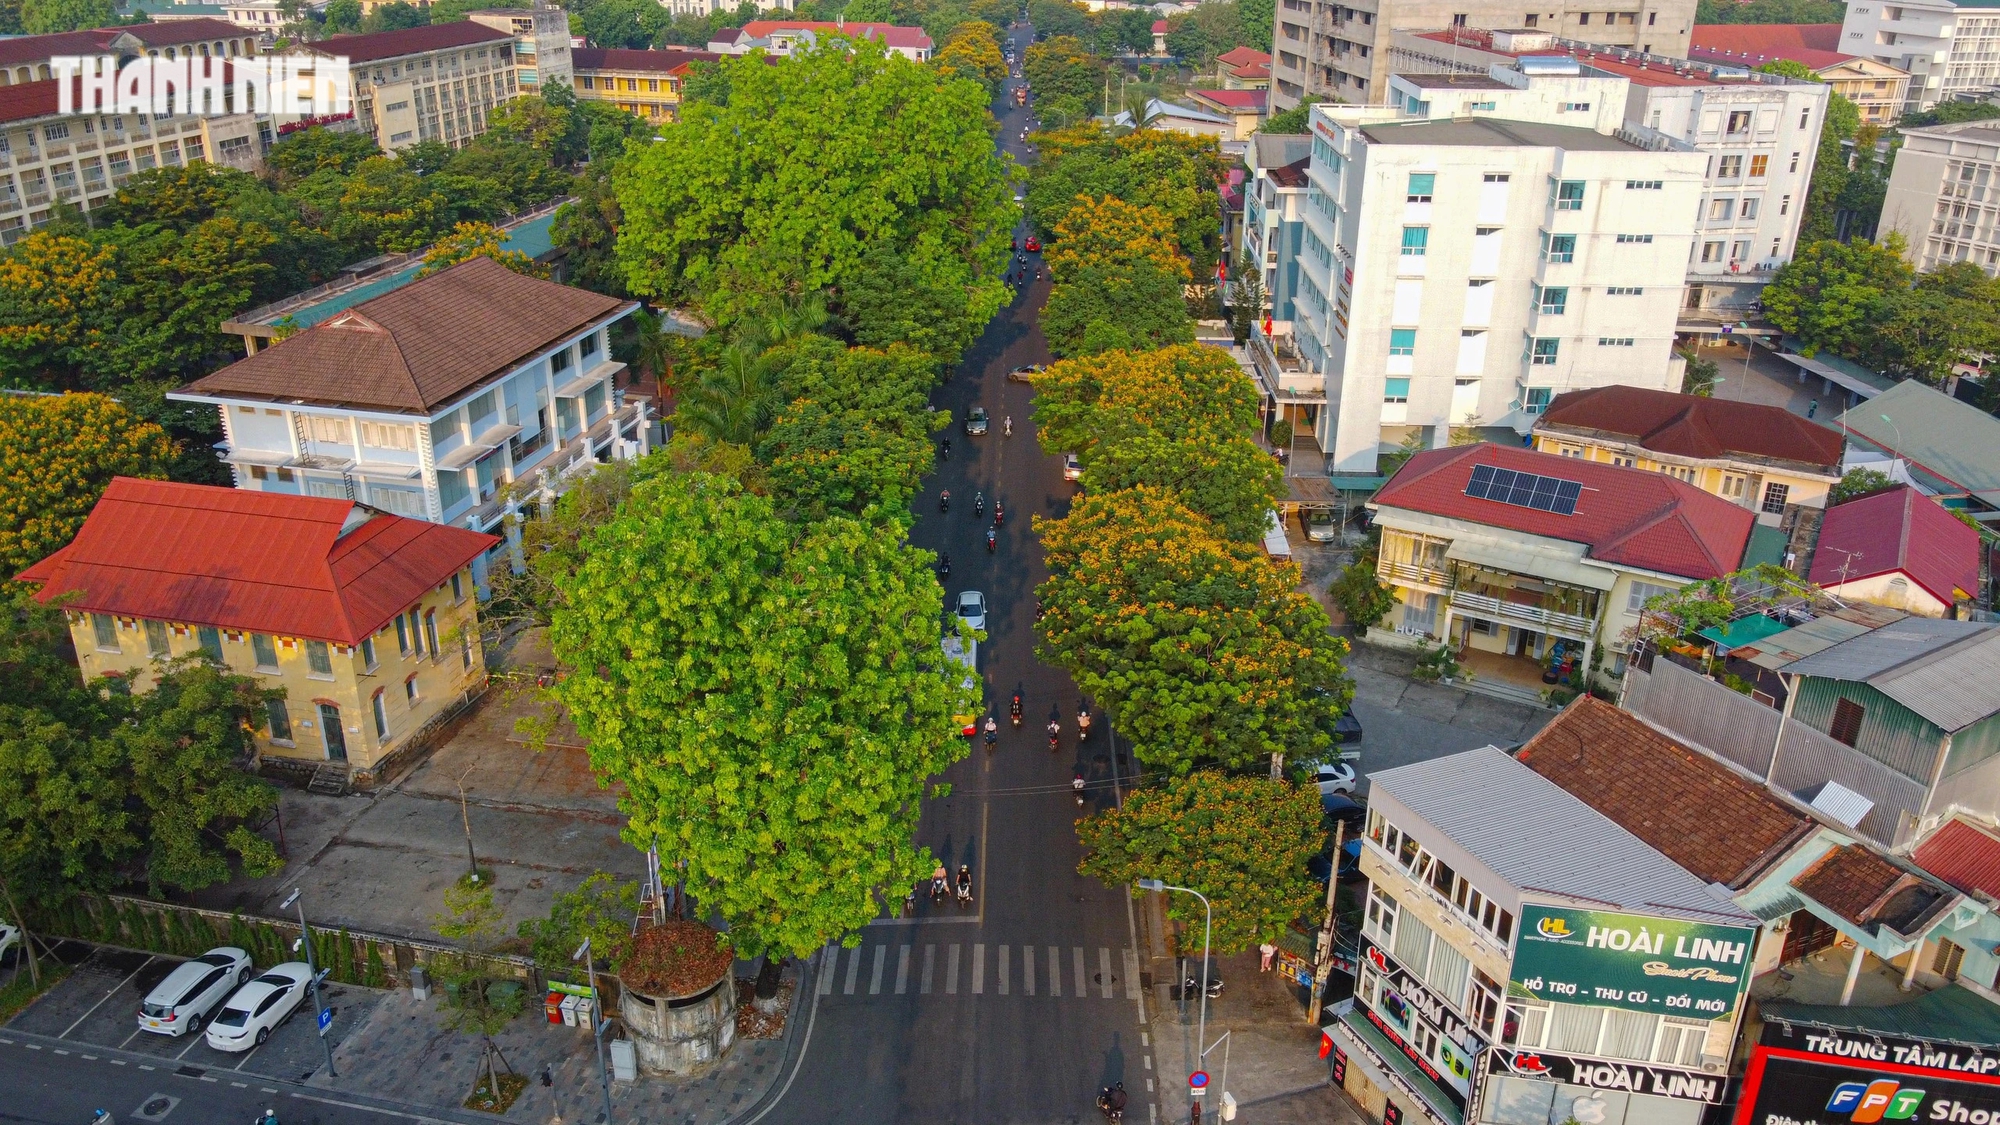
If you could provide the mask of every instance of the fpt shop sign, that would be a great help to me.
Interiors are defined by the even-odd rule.
[[[1734,1012],[1748,984],[1756,929],[1592,910],[1524,904],[1510,981],[1509,994],[1568,1003],[1612,1007],[1709,1020],[1725,1018]]]
[[[1927,1069],[1886,1064],[1830,1064],[1797,1057],[1794,1052],[1758,1047],[1747,1075],[1735,1125],[1865,1125],[1942,1122],[1970,1125],[2000,1125],[2000,1085],[1945,1076]]]

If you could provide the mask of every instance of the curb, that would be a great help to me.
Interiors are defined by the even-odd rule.
[[[782,1101],[801,1068],[816,1019],[819,996],[816,981],[822,951],[800,961],[799,980],[794,995],[809,997],[809,1004],[802,1008],[796,1007],[787,1020],[786,1047],[777,1072],[783,1074],[788,1066],[790,1071],[780,1083],[775,1074],[771,1085],[752,1104],[736,1115],[725,1120],[721,1125],[751,1125],[760,1120]],[[803,1030],[794,1035],[794,1020],[803,1012],[807,1019]]]

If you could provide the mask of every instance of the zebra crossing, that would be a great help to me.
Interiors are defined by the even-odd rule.
[[[943,943],[869,943],[849,950],[833,944],[826,947],[818,974],[818,995],[886,995],[1017,996],[1067,1000],[1110,999],[1137,1000],[1141,995],[1140,964],[1134,950],[1121,949],[1114,969],[1114,950],[1100,946],[1089,956],[1085,947],[1031,944]]]

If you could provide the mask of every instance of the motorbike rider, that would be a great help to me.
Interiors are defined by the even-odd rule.
[[[994,529],[988,529],[986,535],[986,542],[989,553],[994,553],[997,549],[997,538]]]
[[[1114,1122],[1121,1120],[1124,1109],[1127,1103],[1127,1095],[1121,1081],[1102,1090],[1097,1100],[1097,1106],[1107,1119]]]
[[[951,562],[948,553],[940,553],[939,560],[937,567],[940,578],[948,578],[951,571]]]
[[[1091,716],[1087,708],[1080,705],[1077,720],[1080,740],[1087,739],[1091,725]]]
[[[994,508],[994,527],[998,528],[1004,525],[1004,511],[1000,502],[996,500]]]
[[[976,492],[974,505],[976,517],[983,517],[985,505],[984,506],[983,492]]]
[[[1072,787],[1077,805],[1081,807],[1084,803],[1085,779],[1082,767],[1078,767],[1073,778]]]
[[[1011,437],[1012,427],[1011,415],[1007,415],[1003,421],[1003,428],[1004,436]]]
[[[1052,751],[1059,746],[1060,730],[1060,725],[1059,720],[1052,718],[1047,726],[1047,730]]]
[[[990,713],[985,720],[983,728],[986,742],[989,747],[993,746],[997,741],[997,721]]]
[[[1010,706],[1010,714],[1013,724],[1017,728],[1021,725],[1023,713],[1021,693],[1017,691],[1013,694]]]
[[[941,492],[939,501],[940,507],[940,512],[947,512],[951,496],[949,489],[946,489]]]
[[[957,897],[960,902],[969,904],[972,900],[972,879],[968,865],[960,865],[957,877]]]
[[[949,893],[949,880],[947,868],[940,861],[934,869],[932,876],[932,897],[937,900]]]
[[[946,438],[941,441],[941,451],[942,459],[947,461],[950,459],[952,444],[950,439]]]

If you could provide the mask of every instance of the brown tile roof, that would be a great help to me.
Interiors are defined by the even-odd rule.
[[[1704,459],[1735,455],[1806,465],[1832,474],[1842,459],[1843,439],[1839,432],[1808,421],[1782,407],[1709,398],[1626,386],[1610,386],[1562,393],[1552,401],[1537,424],[1537,429],[1569,429],[1619,435],[1655,452]]]
[[[179,395],[307,402],[427,415],[487,380],[503,374],[559,340],[637,306],[567,285],[521,276],[487,257],[478,257],[355,306],[273,346],[188,385]]]
[[[1719,763],[1667,737],[1633,716],[1587,695],[1572,703],[1518,752],[1518,759],[1701,879],[1739,889],[1780,853],[1815,830],[1812,820]]]
[[[458,47],[510,41],[514,36],[467,20],[412,28],[366,34],[334,36],[309,45],[310,49],[324,55],[344,57],[357,64]]]
[[[1792,880],[1789,885],[1859,927],[1872,924],[1880,910],[1906,877],[1904,871],[1863,845],[1851,844],[1830,851]]]
[[[696,61],[713,61],[721,57],[718,53],[696,50],[666,49],[572,48],[572,68],[578,72],[608,70],[671,73]]]
[[[114,40],[127,36],[143,45],[155,47],[220,40],[241,40],[253,34],[224,20],[211,18],[198,18],[45,34],[16,36],[0,39],[0,65],[10,66],[48,62],[52,57],[64,55],[93,55],[114,52]]]

